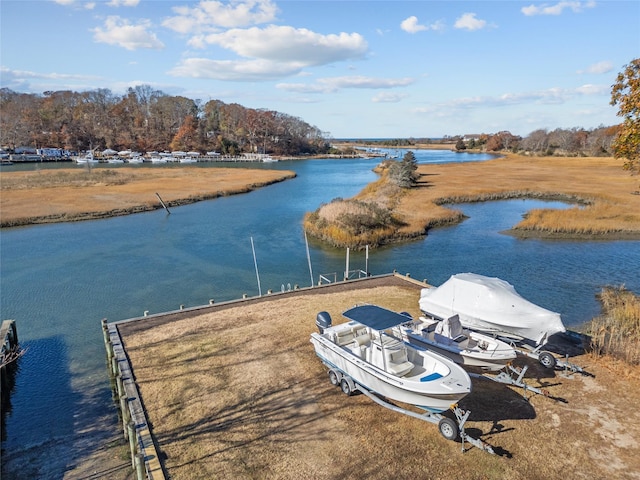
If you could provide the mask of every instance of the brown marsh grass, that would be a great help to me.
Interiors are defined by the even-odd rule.
[[[516,233],[539,232],[561,236],[577,236],[596,235],[613,238],[618,234],[625,234],[631,237],[640,238],[640,195],[635,194],[637,180],[622,169],[620,162],[612,158],[526,157],[509,155],[504,158],[478,163],[421,166],[419,171],[422,175],[421,184],[404,198],[400,210],[413,220],[405,222],[416,229],[429,224],[430,211],[441,214],[434,206],[465,201],[481,201],[516,198],[537,198],[559,200],[576,203],[581,206],[564,210],[544,209],[530,212],[524,220],[512,228]],[[424,216],[414,212],[425,212]]]
[[[421,176],[417,186],[406,191],[390,193],[384,176],[364,189],[354,199],[384,204],[390,208],[398,223],[392,237],[381,243],[423,236],[431,228],[461,221],[465,217],[454,207],[456,203],[522,198],[560,200],[577,204],[572,209],[539,209],[529,212],[523,220],[512,228],[511,233],[520,236],[579,238],[595,237],[606,239],[627,238],[640,239],[640,196],[637,191],[637,179],[622,169],[621,162],[612,158],[590,157],[529,157],[507,155],[503,158],[482,162],[435,165],[420,165],[418,171]]]
[[[6,227],[39,223],[73,221],[122,215],[162,208],[155,192],[159,193],[167,206],[180,205],[248,191],[294,177],[294,172],[284,171],[220,168],[202,168],[182,166],[178,168],[141,168],[121,167],[116,170],[98,168],[80,169],[41,170],[25,172],[0,172],[2,191],[0,198],[1,226]]]
[[[593,354],[598,357],[605,355],[611,357],[619,358],[629,364],[640,365],[640,297],[622,287],[609,287],[604,288],[598,296],[602,306],[602,314],[587,325],[587,332],[591,337]]]

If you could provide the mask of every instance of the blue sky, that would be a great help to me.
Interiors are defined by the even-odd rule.
[[[424,137],[505,131],[524,136],[539,128],[589,128],[620,123],[616,108],[609,105],[611,86],[624,65],[640,55],[640,1],[515,1],[399,1],[241,0],[237,1],[145,0],[0,0],[0,86],[20,92],[41,93],[50,90],[85,91],[104,87],[119,95],[129,87],[144,84],[166,93],[206,101],[215,99],[248,107],[277,110],[302,119],[335,138],[390,137]]]

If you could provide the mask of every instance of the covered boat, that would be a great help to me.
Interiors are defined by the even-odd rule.
[[[426,314],[443,320],[457,314],[463,327],[518,340],[527,340],[539,345],[545,343],[551,335],[567,331],[559,314],[534,304],[520,296],[511,284],[501,279],[470,273],[455,274],[438,288],[423,288],[419,302],[420,309]]]
[[[434,352],[409,345],[389,334],[391,329],[407,321],[407,316],[373,305],[362,305],[351,308],[342,314],[351,321],[333,326],[328,312],[319,312],[316,323],[321,333],[312,333],[310,339],[318,356],[328,368],[349,377],[357,384],[386,398],[412,405],[437,413],[447,410],[471,391],[471,381],[465,370],[449,359]]]

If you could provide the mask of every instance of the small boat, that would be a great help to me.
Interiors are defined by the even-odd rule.
[[[531,342],[543,346],[552,335],[566,331],[559,314],[534,304],[520,296],[511,284],[503,280],[471,273],[455,274],[439,287],[422,289],[419,303],[421,311],[436,318],[445,319],[457,314],[463,327],[520,342]]]
[[[111,158],[107,160],[107,163],[112,164],[123,164],[124,162],[124,160],[119,158]]]
[[[408,322],[393,328],[397,336],[410,344],[427,349],[432,349],[446,356],[461,365],[468,367],[478,367],[483,370],[494,371],[500,370],[516,358],[517,352],[512,346],[498,339],[462,327],[458,315],[454,315],[443,320],[421,317],[416,320],[412,319],[409,314],[403,313],[408,316]]]
[[[86,164],[94,164],[98,163],[98,160],[94,158],[93,154],[94,153],[90,151],[84,156],[80,157],[76,157],[75,160],[76,163],[81,165]]]
[[[151,157],[150,160],[150,162],[156,164],[160,164],[167,163],[167,161],[166,157]]]
[[[180,164],[181,163],[197,163],[198,161],[198,159],[193,157],[183,157],[179,159]]]
[[[133,157],[126,160],[126,162],[130,164],[142,164],[143,162],[143,158],[141,157]]]
[[[434,352],[409,345],[386,332],[407,321],[407,316],[375,305],[362,305],[351,308],[342,315],[350,321],[333,326],[330,315],[326,312],[319,312],[316,323],[321,333],[312,333],[310,341],[314,346],[316,354],[331,371],[337,370],[368,390],[392,400],[416,406],[434,413],[443,412],[471,392],[471,381],[466,371],[449,359]]]
[[[272,157],[267,155],[268,156],[262,157],[262,162],[267,163],[278,162],[278,159],[276,159]]]

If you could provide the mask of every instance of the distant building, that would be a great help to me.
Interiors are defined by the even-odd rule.
[[[464,142],[467,143],[473,140],[474,141],[478,141],[484,136],[481,134],[465,134],[462,139],[463,139]]]
[[[70,156],[70,152],[68,150],[64,150],[60,148],[52,148],[46,147],[44,148],[36,149],[35,153],[43,156],[48,157],[61,158]]]

